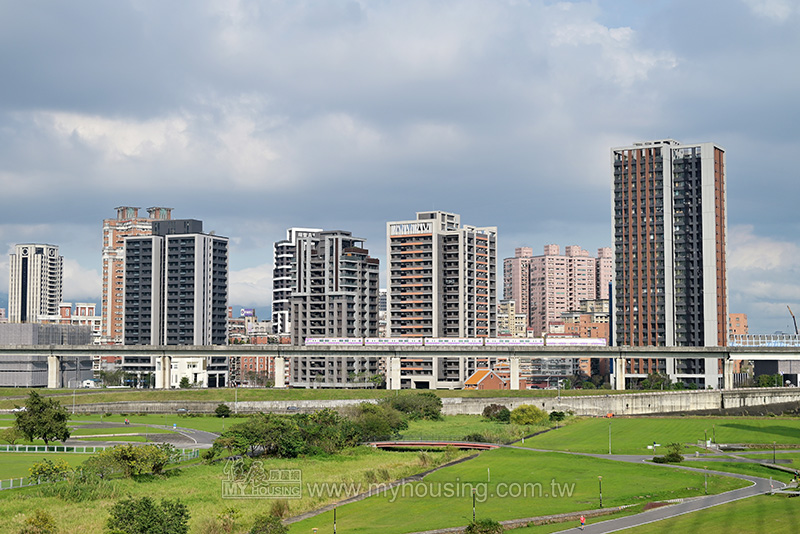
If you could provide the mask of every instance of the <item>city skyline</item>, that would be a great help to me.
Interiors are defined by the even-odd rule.
[[[800,135],[795,129],[800,72],[790,67],[800,51],[797,2],[747,0],[731,2],[582,3],[390,2],[379,4],[226,4],[69,3],[5,4],[0,8],[0,62],[7,79],[0,89],[0,276],[8,280],[9,254],[17,243],[53,243],[64,258],[64,301],[101,303],[102,223],[119,206],[172,206],[178,214],[204,219],[207,230],[230,237],[231,305],[264,309],[271,301],[272,246],[291,226],[341,229],[362,236],[381,264],[381,286],[386,288],[385,223],[428,209],[458,213],[473,225],[498,226],[498,260],[513,256],[515,247],[560,243],[592,250],[613,245],[609,148],[670,137],[687,143],[717,142],[727,152],[729,312],[747,313],[751,332],[793,331],[786,304],[800,310],[800,226],[793,199],[800,197],[794,154],[800,152]]]

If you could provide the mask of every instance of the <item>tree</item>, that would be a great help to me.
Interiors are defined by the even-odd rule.
[[[15,445],[16,441],[21,440],[24,436],[18,428],[14,427],[9,427],[0,432],[0,439],[1,439],[11,445]]]
[[[507,407],[497,404],[490,404],[485,407],[482,413],[482,416],[493,421],[497,422],[501,422],[508,423],[510,420],[510,412]]]
[[[107,522],[108,530],[115,533],[130,534],[186,534],[188,530],[188,522],[190,515],[186,506],[178,500],[162,499],[159,504],[149,497],[142,497],[137,499],[132,498],[124,499],[114,504],[110,510],[110,516]]]
[[[288,532],[288,528],[282,523],[281,519],[274,515],[260,514],[255,517],[254,523],[249,532],[249,534],[284,534]]]
[[[188,378],[189,377],[183,376],[185,377],[182,377],[179,383],[179,387],[182,389],[186,389],[191,388],[191,384]]]
[[[224,404],[219,404],[215,410],[215,414],[216,416],[221,418],[226,417],[230,417],[231,415],[231,410],[227,405],[223,403]]]
[[[389,398],[381,402],[387,402],[393,408],[405,414],[412,419],[435,420],[441,419],[442,400],[432,390],[414,394],[403,394]]]
[[[70,415],[67,411],[57,400],[43,398],[35,391],[31,391],[25,405],[25,410],[15,413],[15,427],[30,441],[41,438],[47,446],[51,440],[66,441],[70,436],[70,430],[68,426]]]
[[[510,422],[519,425],[531,425],[544,423],[548,418],[548,413],[535,406],[523,404],[513,410],[510,415]]]

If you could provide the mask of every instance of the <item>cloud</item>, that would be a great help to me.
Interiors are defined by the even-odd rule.
[[[784,22],[792,15],[798,12],[798,6],[796,1],[792,0],[743,0],[746,5],[756,14],[762,17],[779,22]]]
[[[256,307],[265,305],[264,303],[271,302],[272,288],[272,264],[263,264],[258,266],[243,269],[230,271],[229,302],[239,305]]]
[[[84,268],[75,260],[65,258],[63,262],[63,281],[62,283],[64,300],[70,302],[83,301],[88,299],[92,302],[96,302],[99,306],[101,284],[102,284],[101,276],[98,270]]]

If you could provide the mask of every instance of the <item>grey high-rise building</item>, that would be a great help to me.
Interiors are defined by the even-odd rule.
[[[289,302],[290,310],[292,343],[302,345],[307,337],[378,337],[379,260],[371,257],[364,245],[365,240],[345,231],[308,232],[296,238],[293,270],[294,274]]]
[[[126,345],[146,344],[153,345],[224,345],[226,341],[228,286],[228,238],[202,233],[202,221],[179,219],[152,222],[152,235],[125,238],[125,308],[124,341]]]
[[[58,246],[43,244],[17,244],[14,253],[9,255],[9,323],[37,323],[41,316],[58,314],[62,295],[63,259],[58,252]]]
[[[292,293],[296,277],[296,268],[295,253],[298,239],[307,237],[322,231],[322,229],[312,228],[288,228],[286,239],[275,243],[273,249],[273,276],[272,323],[273,333],[278,334],[291,335],[291,323],[289,299]]]

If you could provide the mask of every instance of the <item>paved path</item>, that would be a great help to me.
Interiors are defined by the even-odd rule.
[[[166,433],[158,433],[148,434],[148,438],[153,442],[164,443],[169,443],[178,448],[210,448],[218,436],[218,434],[199,430],[180,427],[175,428],[171,426],[148,424],[137,424],[133,426],[154,428],[170,430]],[[90,440],[92,441],[81,440],[81,436],[77,436],[66,441],[65,445],[94,446],[113,446],[119,444],[119,441],[102,441]],[[90,423],[86,425],[81,425],[81,428],[128,428],[124,423]]]

